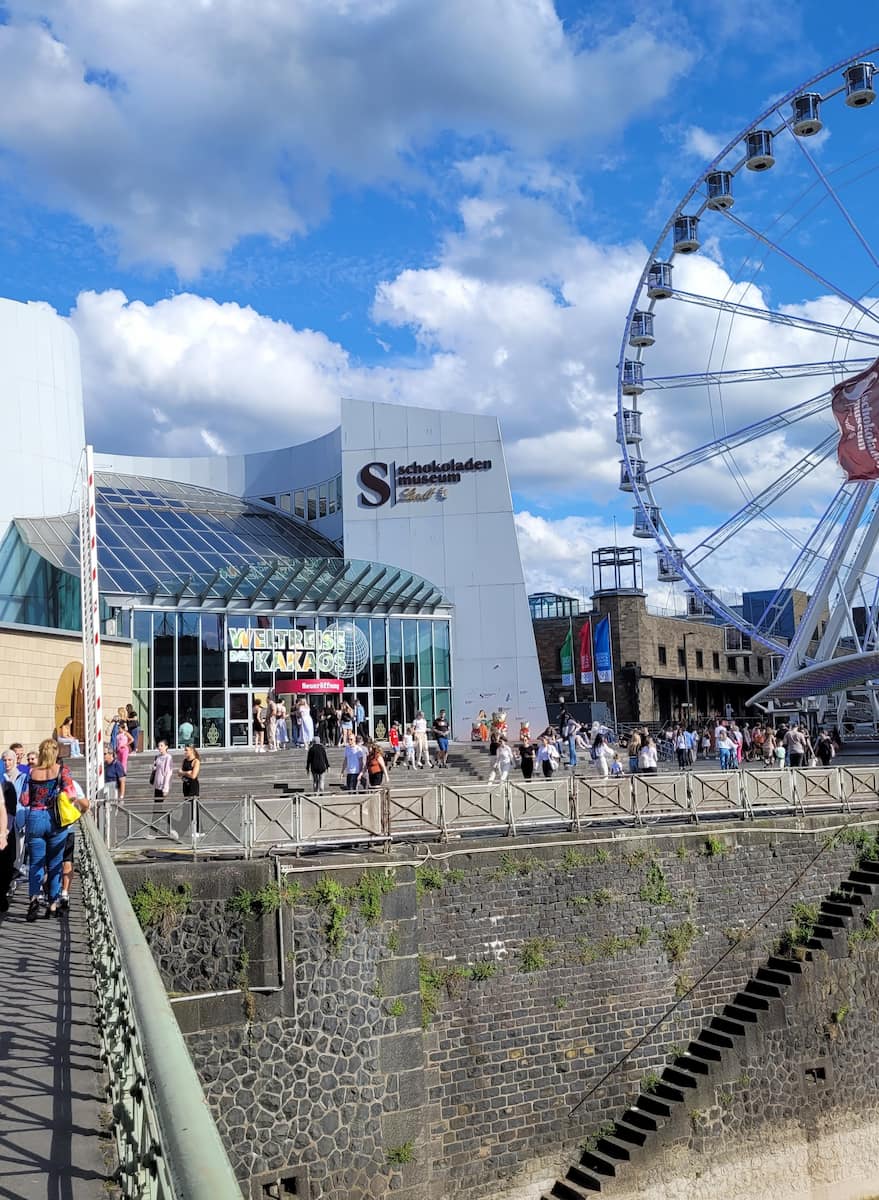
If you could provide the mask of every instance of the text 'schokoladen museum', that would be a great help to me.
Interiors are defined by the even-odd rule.
[[[202,745],[246,745],[252,701],[272,689],[309,694],[317,706],[327,697],[361,697],[373,733],[381,737],[392,721],[409,722],[419,708],[429,717],[446,708],[456,737],[469,737],[471,718],[481,709],[506,708],[512,728],[522,719],[543,729],[546,715],[499,427],[496,418],[344,399],[339,427],[306,444],[243,455],[182,458],[132,457],[103,452],[96,432],[97,531],[103,633],[133,640],[131,695],[150,744],[190,720]],[[80,628],[77,474],[85,435],[78,344],[70,325],[44,306],[0,300],[0,386],[18,414],[10,429],[0,521],[0,622],[57,630]]]

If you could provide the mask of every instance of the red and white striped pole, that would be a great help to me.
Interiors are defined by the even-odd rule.
[[[80,563],[83,651],[83,689],[85,708],[85,729],[87,784],[87,795],[91,801],[103,796],[104,784],[104,758],[101,667],[100,610],[95,504],[95,484],[92,446],[86,446],[84,453],[84,473],[80,512]]]

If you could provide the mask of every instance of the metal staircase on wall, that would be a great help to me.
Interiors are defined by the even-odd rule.
[[[879,861],[863,860],[850,873],[846,880],[821,902],[817,921],[800,951],[803,960],[781,953],[771,955],[737,994],[710,1021],[662,1073],[657,1085],[642,1092],[606,1135],[602,1135],[540,1200],[583,1200],[598,1193],[613,1194],[613,1181],[630,1173],[635,1166],[647,1166],[665,1135],[681,1131],[692,1110],[711,1103],[717,1085],[730,1082],[740,1073],[742,1052],[753,1053],[759,1046],[764,1029],[777,1024],[778,1015],[817,952],[831,953],[858,920],[879,909]]]

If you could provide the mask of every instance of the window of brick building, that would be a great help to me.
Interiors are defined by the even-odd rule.
[[[698,649],[695,652],[695,657],[696,667],[701,670],[704,666],[704,655],[702,650]]]
[[[667,653],[665,645],[658,645],[658,661],[660,666],[664,666],[667,665]]]
[[[712,653],[712,665],[714,670],[720,670],[720,653],[716,651]]]
[[[764,660],[761,658],[757,658],[756,662],[757,674],[763,676],[765,671],[764,664]]]
[[[735,656],[727,656],[727,669],[729,672],[736,673],[737,671],[737,662]]]
[[[745,655],[742,660],[742,665],[743,671],[745,675],[750,675],[751,669],[750,656]]]
[[[686,665],[685,652],[683,648],[679,647],[677,650],[677,656],[678,666],[682,668]]]

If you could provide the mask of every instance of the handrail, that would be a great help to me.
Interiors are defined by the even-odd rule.
[[[158,1200],[241,1200],[242,1191],[233,1171],[160,976],[111,855],[88,815],[81,820],[80,862],[92,960],[97,982],[96,995],[102,1051],[109,1075],[113,1123],[119,1160],[118,1181],[124,1197]]]

